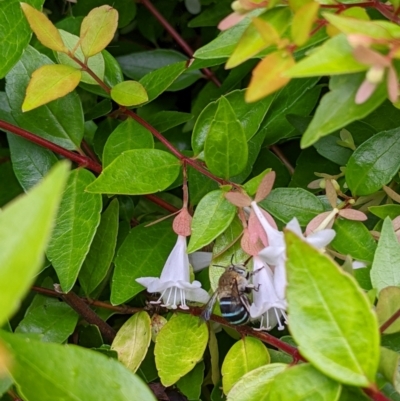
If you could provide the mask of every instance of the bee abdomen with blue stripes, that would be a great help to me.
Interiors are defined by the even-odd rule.
[[[229,297],[222,297],[219,301],[221,312],[222,317],[223,317],[232,324],[239,325],[247,323],[249,319],[249,313],[245,306],[240,302],[235,302],[235,298]]]

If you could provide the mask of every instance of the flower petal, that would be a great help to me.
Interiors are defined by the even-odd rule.
[[[293,232],[298,236],[303,237],[303,234],[299,223],[296,217],[294,217],[286,226],[286,228]]]
[[[160,278],[163,282],[170,281],[177,281],[179,280],[188,282],[190,281],[189,260],[188,255],[186,251],[187,250],[186,237],[184,236],[178,235],[178,239],[165,264],[161,274]]]
[[[208,292],[201,288],[197,288],[195,289],[186,289],[185,291],[185,295],[186,299],[190,300],[190,301],[202,303],[207,303],[210,297],[208,293]]]
[[[318,249],[321,249],[326,247],[333,239],[335,237],[336,233],[333,229],[326,229],[311,234],[306,237],[307,244],[308,243]]]
[[[189,257],[189,261],[192,266],[194,271],[197,272],[207,267],[211,264],[212,256],[212,252],[202,252],[198,251],[188,255]]]

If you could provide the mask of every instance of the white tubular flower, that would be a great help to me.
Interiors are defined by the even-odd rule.
[[[200,251],[189,254],[189,261],[192,266],[194,271],[197,272],[209,266],[210,266],[212,259],[212,252],[203,252]]]
[[[280,319],[283,317],[284,323],[286,323],[287,317],[285,313],[286,305],[286,301],[278,297],[275,290],[273,274],[269,266],[258,256],[254,256],[253,261],[253,269],[254,273],[253,278],[253,283],[256,290],[253,291],[253,302],[250,308],[250,314],[253,319],[260,319],[260,326],[259,330],[270,330],[278,324],[278,329],[281,330],[285,328]]]
[[[205,290],[201,288],[201,283],[197,281],[190,282],[189,258],[186,251],[187,249],[186,237],[178,234],[178,239],[165,264],[160,278],[154,277],[145,277],[136,279],[137,282],[147,288],[148,292],[153,293],[161,293],[160,298],[156,301],[152,301],[152,303],[161,303],[162,299],[162,306],[168,307],[174,309],[178,306],[182,309],[187,309],[186,300],[203,303],[206,303],[209,299],[209,295]]]

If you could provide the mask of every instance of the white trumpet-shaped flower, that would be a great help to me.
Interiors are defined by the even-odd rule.
[[[258,256],[253,256],[253,282],[254,286],[257,291],[253,291],[253,302],[250,308],[250,314],[252,318],[260,320],[260,330],[269,330],[278,324],[278,329],[280,330],[284,329],[281,319],[286,323],[287,318],[285,313],[286,305],[286,301],[278,297],[275,290],[273,274],[269,266]]]
[[[162,306],[169,307],[175,310],[178,306],[182,309],[187,309],[186,300],[202,303],[206,303],[209,299],[209,295],[205,290],[201,288],[201,283],[197,281],[190,282],[189,258],[186,251],[187,249],[186,237],[178,234],[178,239],[165,264],[161,274],[160,278],[154,277],[145,277],[136,279],[137,282],[146,287],[148,292],[161,294],[158,300],[152,303],[162,303]]]

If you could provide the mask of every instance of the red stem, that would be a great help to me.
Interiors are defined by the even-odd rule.
[[[191,47],[187,44],[179,34],[160,13],[153,5],[150,0],[139,0],[157,20],[172,37],[188,56],[191,58],[194,52]],[[205,76],[210,80],[217,86],[220,88],[221,84],[215,76],[208,68],[201,69]]]
[[[21,128],[4,121],[0,120],[0,128],[8,131],[12,133],[20,136],[28,140],[52,151],[58,154],[67,158],[82,167],[86,167],[94,172],[99,174],[102,170],[102,166],[96,162],[87,157],[65,149],[47,140],[33,134]]]
[[[379,390],[374,383],[371,387],[363,389],[364,393],[372,399],[372,400],[377,401],[391,401],[391,399],[387,397],[382,393]]]
[[[400,309],[392,315],[388,320],[381,325],[380,330],[381,333],[384,333],[385,330],[397,320],[400,316]]]

